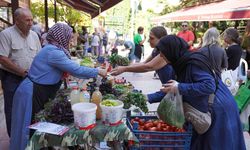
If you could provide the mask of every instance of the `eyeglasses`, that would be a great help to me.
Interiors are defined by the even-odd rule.
[[[189,25],[182,25],[182,27],[187,27]]]

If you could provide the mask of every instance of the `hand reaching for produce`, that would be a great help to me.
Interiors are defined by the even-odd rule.
[[[116,76],[123,73],[124,71],[125,73],[125,67],[121,66],[119,66],[115,68],[110,72],[110,75]]]
[[[178,84],[180,84],[176,81],[174,80],[170,80],[165,84],[164,84],[162,88],[160,90],[166,93],[170,92],[173,93],[177,93],[178,88]]]
[[[102,76],[104,79],[107,75],[107,70],[105,69],[98,69],[98,75]]]

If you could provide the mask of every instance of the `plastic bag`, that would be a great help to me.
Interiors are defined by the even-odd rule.
[[[241,113],[242,112],[243,112],[250,103],[250,80],[247,81],[247,82],[241,85],[237,93],[234,97],[236,101],[238,107]]]
[[[177,94],[168,93],[161,101],[157,109],[158,118],[162,120],[166,123],[170,125],[175,126],[179,128],[182,128],[184,123],[185,123],[185,120],[183,108],[182,96],[181,96],[178,91]]]

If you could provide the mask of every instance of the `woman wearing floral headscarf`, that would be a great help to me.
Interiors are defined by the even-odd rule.
[[[214,72],[215,66],[213,66],[209,58],[204,53],[200,52],[189,53],[187,43],[179,37],[172,35],[162,37],[156,47],[160,52],[160,56],[164,58],[166,62],[172,65],[177,77],[177,81],[171,80],[162,88],[162,91],[167,93],[170,92],[174,93],[178,90],[183,97],[183,101],[187,103],[200,111],[205,113],[210,112],[211,114],[212,122],[210,127],[205,133],[201,134],[193,130],[191,145],[191,150],[244,150],[246,149],[243,136],[242,128],[239,116],[239,111],[236,102],[228,89]],[[214,101],[212,104],[208,104],[209,95],[213,93],[215,94]]]
[[[44,104],[50,99],[53,99],[61,84],[61,79],[65,71],[76,77],[81,78],[90,78],[98,76],[96,75],[106,76],[106,70],[91,68],[80,66],[70,59],[70,55],[68,50],[70,41],[72,36],[72,28],[65,24],[61,23],[56,23],[48,32],[47,38],[48,44],[44,47],[41,50],[34,59],[30,69],[28,75],[24,81],[20,85],[17,89],[14,96],[13,100],[12,119],[13,122],[12,127],[10,145],[10,150],[24,150],[26,146],[29,139],[29,131],[28,127],[34,114],[38,112],[44,108]]]

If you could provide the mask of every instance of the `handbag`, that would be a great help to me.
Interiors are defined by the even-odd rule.
[[[183,104],[184,115],[186,120],[191,123],[193,127],[196,131],[199,134],[203,134],[208,130],[211,125],[212,121],[211,114],[210,112],[205,113],[198,110],[189,104],[185,102]],[[209,103],[209,107],[210,109],[212,105],[214,100],[215,94],[211,94],[210,93],[208,103]]]
[[[208,130],[212,123],[211,110],[212,105],[213,105],[215,94],[218,88],[218,80],[216,76],[215,69],[213,66],[211,69],[211,71],[215,80],[216,89],[214,93],[209,95],[208,104],[208,109],[209,111],[205,113],[198,110],[189,104],[185,102],[183,102],[183,107],[185,119],[189,122],[191,122],[192,125],[195,130],[198,134],[203,134]],[[211,57],[214,58],[213,53],[210,53],[210,49],[208,45],[209,56],[211,54],[210,58]],[[215,64],[211,65],[214,66],[214,65]]]

